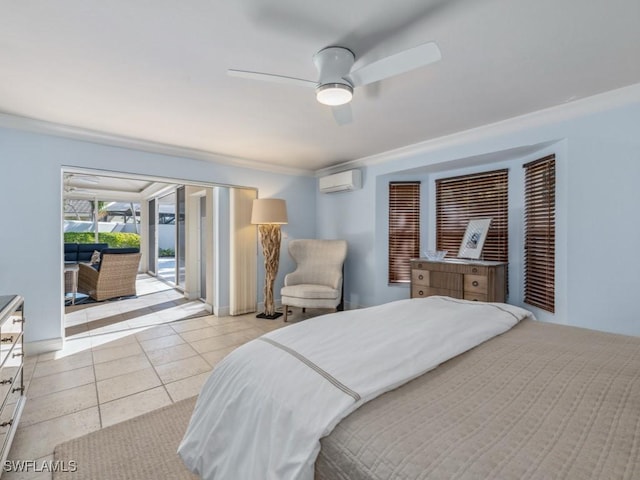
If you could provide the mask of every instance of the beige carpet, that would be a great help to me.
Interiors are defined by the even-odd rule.
[[[78,469],[74,472],[54,472],[53,480],[107,480],[120,479],[139,480],[162,479],[194,479],[198,478],[186,469],[176,452],[187,426],[197,398],[193,397],[129,420],[100,430],[56,446],[54,452],[54,460],[63,461],[69,471],[70,461],[74,461]]]

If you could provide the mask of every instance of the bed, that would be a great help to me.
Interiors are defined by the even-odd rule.
[[[201,394],[179,451],[186,465],[206,478],[350,479],[469,479],[640,478],[640,339],[539,322],[525,310],[502,304],[481,304],[440,297],[395,302],[370,309],[328,315],[268,334],[227,357],[213,372]],[[350,365],[345,366],[342,352],[348,344],[356,346],[346,353]],[[395,328],[371,332],[390,322]],[[450,332],[450,323],[460,324],[460,329]],[[324,359],[319,351],[331,351]]]

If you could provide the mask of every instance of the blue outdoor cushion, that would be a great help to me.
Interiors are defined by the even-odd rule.
[[[122,254],[139,253],[139,248],[131,247],[123,247],[121,248],[106,248],[101,251],[102,255],[107,254]]]

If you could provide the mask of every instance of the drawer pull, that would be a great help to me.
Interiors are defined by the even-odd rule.
[[[10,379],[5,379],[0,381],[0,385],[9,384],[13,382],[13,377],[8,378]]]
[[[479,270],[475,267],[473,267],[472,270],[473,273],[477,273],[478,271]]]
[[[11,337],[4,337],[0,338],[0,343],[6,343],[13,342],[13,337],[9,336]]]
[[[17,387],[12,389],[12,393],[15,393],[17,391],[23,392],[24,391],[24,387]]]
[[[421,290],[418,291],[418,292],[420,296],[424,295],[424,292]]]
[[[0,427],[4,427],[12,425],[13,421],[13,419],[11,419],[11,420],[0,423]]]
[[[18,356],[21,356],[25,355],[21,352],[17,353],[13,353],[12,356],[14,358]]]
[[[420,263],[419,264],[418,262],[417,267],[421,269],[423,265]]]
[[[417,277],[421,280],[425,279],[423,278],[425,277],[421,274]]]
[[[473,286],[476,287],[479,285],[479,282],[474,280],[472,283]]]
[[[23,319],[16,318],[18,319],[14,319],[13,321],[14,325],[16,323],[24,323],[25,320]]]

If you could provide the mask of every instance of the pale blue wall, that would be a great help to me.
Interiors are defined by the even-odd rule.
[[[316,235],[315,212],[315,179],[309,176],[295,176],[235,167],[203,161],[157,154],[4,128],[0,128],[0,201],[3,206],[2,227],[0,231],[0,293],[20,293],[25,299],[28,322],[24,328],[27,342],[44,342],[62,337],[62,232],[62,166],[94,168],[126,173],[148,175],[188,181],[213,183],[257,188],[261,197],[280,197],[287,201],[290,224],[283,228],[290,238],[312,238]],[[282,262],[274,292],[279,292],[284,274],[292,267],[285,249],[281,254]],[[259,256],[259,300],[261,301],[264,276],[261,253]]]
[[[513,176],[510,219],[512,301],[517,301],[521,240],[521,201],[517,201],[520,163],[553,151],[558,157],[558,314],[541,319],[617,332],[640,334],[635,295],[640,289],[635,248],[636,239],[640,237],[640,187],[640,88],[633,87],[630,101],[601,108],[596,114],[574,109],[569,116],[561,110],[517,119],[443,139],[400,154],[390,160],[363,167],[363,189],[353,192],[328,195],[318,193],[314,178],[273,173],[50,136],[0,128],[0,199],[5,207],[0,237],[0,293],[16,292],[26,297],[28,321],[25,334],[29,343],[62,338],[61,210],[62,166],[96,168],[120,172],[257,188],[261,197],[279,197],[287,199],[290,223],[284,227],[281,263],[275,291],[279,292],[284,274],[294,268],[286,252],[288,241],[294,238],[346,238],[350,245],[345,270],[345,299],[352,307],[373,305],[408,296],[408,289],[386,285],[386,186],[389,179],[418,178],[423,181],[423,251],[433,240],[432,184],[436,177],[481,169],[480,163],[511,166]],[[257,283],[260,297],[264,275],[260,253]],[[539,145],[537,154],[522,152],[532,145]],[[603,256],[604,250],[615,250],[616,254]]]
[[[409,296],[408,288],[387,285],[387,184],[390,179],[417,179],[423,182],[422,194],[428,197],[422,219],[422,250],[434,246],[433,182],[436,178],[504,167],[510,168],[510,302],[520,304],[522,296],[522,163],[555,152],[557,160],[558,190],[556,275],[557,279],[557,310],[555,316],[534,310],[540,319],[609,331],[640,335],[640,318],[635,297],[640,290],[640,278],[635,245],[640,236],[640,87],[636,86],[626,91],[627,100],[620,102],[620,95],[614,96],[610,107],[602,97],[485,127],[439,140],[375,162],[351,165],[363,169],[364,184],[361,190],[336,194],[317,194],[318,233],[325,238],[343,238],[349,241],[349,255],[345,275],[345,298],[351,307],[369,306]]]

